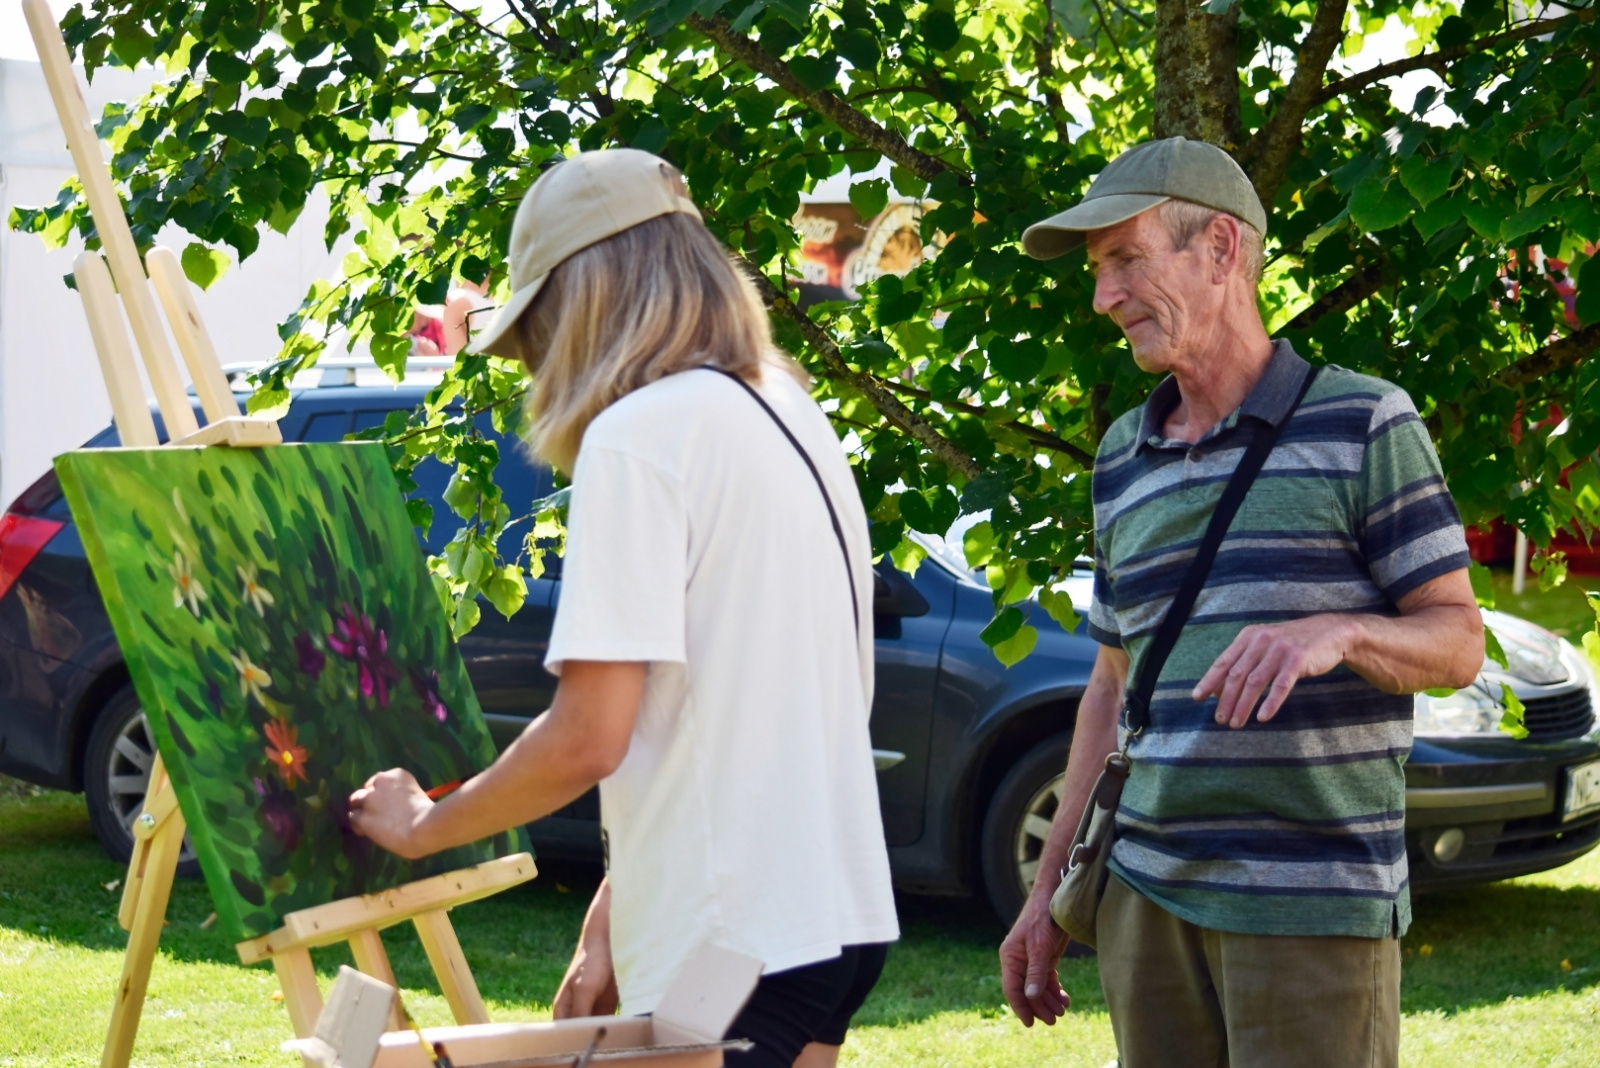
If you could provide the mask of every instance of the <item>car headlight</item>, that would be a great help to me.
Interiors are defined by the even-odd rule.
[[[1445,697],[1433,697],[1421,692],[1415,695],[1414,736],[1450,736],[1492,734],[1497,731],[1502,712],[1498,701],[1478,685],[1474,684]]]

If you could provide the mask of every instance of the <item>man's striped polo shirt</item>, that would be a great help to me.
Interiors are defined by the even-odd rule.
[[[1426,581],[1469,565],[1464,533],[1425,428],[1406,392],[1380,380],[1328,365],[1291,419],[1231,525],[1188,624],[1159,677],[1147,727],[1130,748],[1133,770],[1123,793],[1111,866],[1126,882],[1183,920],[1213,929],[1256,934],[1382,936],[1405,931],[1410,917],[1404,826],[1403,764],[1411,747],[1413,697],[1383,693],[1346,667],[1298,683],[1274,719],[1233,730],[1215,723],[1215,699],[1192,701],[1190,690],[1243,627],[1330,612],[1397,614],[1396,601]],[[1124,647],[1131,656],[1131,680],[1185,573],[1225,485],[1253,436],[1283,421],[1310,367],[1280,339],[1261,379],[1237,410],[1194,445],[1163,437],[1164,421],[1180,399],[1174,378],[1161,382],[1142,407],[1119,418],[1102,441],[1093,474],[1097,567],[1089,633],[1103,644]]]

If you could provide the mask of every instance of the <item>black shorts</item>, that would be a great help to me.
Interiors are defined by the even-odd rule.
[[[851,1021],[878,980],[886,961],[887,943],[845,946],[839,957],[762,977],[747,1004],[729,1029],[727,1038],[747,1038],[755,1044],[749,1051],[730,1051],[725,1058],[726,1068],[789,1068],[806,1045],[812,1042],[841,1046]]]

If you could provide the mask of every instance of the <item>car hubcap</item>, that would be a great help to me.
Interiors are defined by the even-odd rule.
[[[1046,782],[1033,796],[1025,807],[1015,833],[1014,848],[1017,875],[1023,894],[1027,895],[1031,890],[1038,872],[1041,854],[1063,794],[1065,774],[1058,774]]]
[[[111,755],[106,767],[107,794],[112,813],[132,840],[133,823],[142,812],[155,755],[155,746],[146,715],[141,713],[126,724],[113,743]],[[186,834],[179,861],[191,861],[194,856],[189,838]]]

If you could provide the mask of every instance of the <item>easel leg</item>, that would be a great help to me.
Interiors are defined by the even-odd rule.
[[[446,911],[441,909],[417,914],[413,920],[423,946],[439,981],[443,992],[458,1024],[489,1023],[489,1017]]]
[[[272,958],[284,999],[296,1037],[305,1038],[312,1034],[323,1005],[309,951],[303,948],[284,950]]]
[[[135,844],[134,867],[143,870],[129,872],[139,883],[127,948],[102,1058],[102,1068],[127,1068],[140,1019],[154,957],[156,953],[185,832],[184,820],[174,812],[149,839]]]
[[[407,1029],[398,992],[399,986],[393,972],[379,933],[376,929],[365,929],[352,936],[348,942],[358,970],[395,988],[397,993],[390,1015],[389,1031],[398,1031]]]

